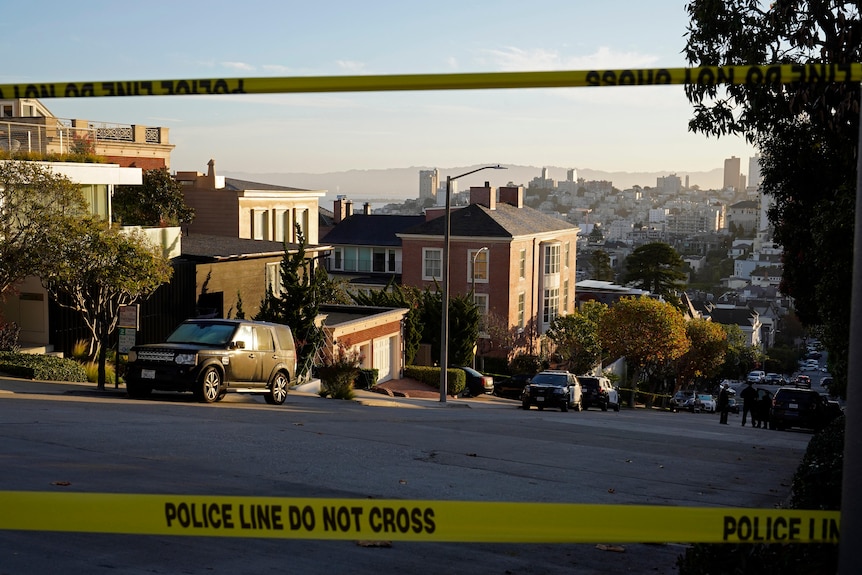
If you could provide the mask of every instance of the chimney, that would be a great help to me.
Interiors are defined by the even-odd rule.
[[[370,215],[371,213],[371,205],[368,201],[363,204],[363,214],[366,215]]]
[[[348,200],[346,200],[346,213],[345,217],[349,217],[353,215],[353,205],[352,201]]]
[[[205,187],[212,189],[217,189],[216,182],[215,163],[214,159],[210,159],[207,165],[208,169],[207,173],[205,177]]]
[[[522,186],[504,186],[499,189],[499,201],[513,206],[517,208],[522,208],[523,206],[524,191]]]
[[[492,188],[486,180],[484,187],[470,187],[470,204],[480,204],[492,210],[496,210],[496,189]]]
[[[346,196],[338,195],[334,202],[334,218],[333,220],[336,225],[346,218]]]

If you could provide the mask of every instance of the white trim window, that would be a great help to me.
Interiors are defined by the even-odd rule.
[[[333,249],[332,256],[332,270],[339,271],[344,271],[344,257],[343,250],[340,246]]]
[[[281,262],[267,262],[265,270],[266,278],[266,286],[273,294],[278,295],[282,294],[283,288],[281,274]]]
[[[543,305],[543,323],[548,325],[553,322],[559,314],[559,288],[547,288],[544,290]]]
[[[468,281],[478,283],[488,283],[489,279],[489,264],[488,249],[476,250],[472,249],[468,250],[467,273]]]
[[[480,312],[483,316],[487,315],[489,307],[489,298],[488,294],[473,294],[473,300]]]
[[[518,328],[523,329],[525,326],[525,293],[521,291],[518,295],[517,306],[517,324]]]
[[[442,280],[442,249],[438,248],[423,248],[422,253],[422,271],[423,269],[422,279],[427,281],[438,280]]]
[[[544,248],[545,253],[544,270],[544,275],[554,275],[560,273],[560,249],[561,247],[559,243],[546,244]]]
[[[526,275],[526,248],[521,248],[519,255],[519,279],[525,279]]]

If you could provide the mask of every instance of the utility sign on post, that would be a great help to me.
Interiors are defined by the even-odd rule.
[[[120,306],[118,313],[119,340],[118,343],[118,352],[126,355],[135,344],[136,334],[139,324],[139,307],[136,303],[135,305]]]
[[[119,370],[120,354],[128,354],[131,349],[136,343],[136,332],[139,326],[139,304],[120,306],[118,310],[118,325],[119,331],[118,335],[115,371],[115,389],[119,384]]]

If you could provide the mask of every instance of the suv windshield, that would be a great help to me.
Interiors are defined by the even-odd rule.
[[[237,325],[232,323],[208,322],[184,322],[166,339],[167,343],[201,344],[207,345],[224,346],[230,342]]]
[[[568,376],[564,373],[555,374],[549,373],[540,373],[532,377],[531,384],[550,385],[562,387],[566,387],[568,384]]]

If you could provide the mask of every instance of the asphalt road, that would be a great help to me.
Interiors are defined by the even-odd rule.
[[[362,393],[356,402],[322,399],[313,394],[291,394],[285,406],[268,406],[258,397],[230,396],[217,405],[196,404],[189,397],[168,394],[144,401],[129,400],[116,393],[98,393],[78,387],[0,379],[0,491],[57,491],[452,500],[747,507],[775,507],[787,499],[790,481],[811,435],[740,427],[739,416],[731,416],[731,425],[720,426],[717,415],[661,412],[641,409],[612,412],[521,411],[517,402],[490,397],[448,401],[392,399]],[[609,550],[590,544],[454,544],[393,542],[391,546],[367,547],[351,541],[311,541],[54,533],[0,531],[0,575],[55,573],[375,573],[676,573],[675,559],[684,549],[684,544],[611,546]]]

